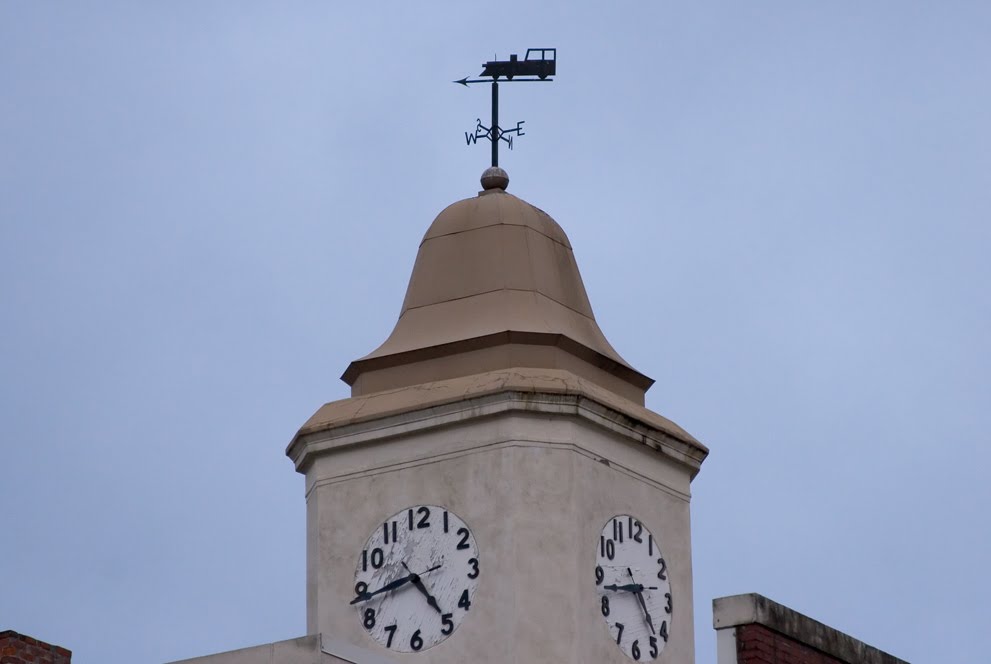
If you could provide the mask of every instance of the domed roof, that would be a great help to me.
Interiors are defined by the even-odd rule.
[[[388,339],[372,353],[352,363],[342,378],[351,385],[355,394],[517,366],[567,368],[642,403],[643,393],[653,381],[633,369],[609,344],[596,322],[568,239],[562,228],[544,211],[494,186],[475,197],[456,202],[440,212],[421,242],[398,322]],[[373,380],[361,380],[369,371],[381,374]]]

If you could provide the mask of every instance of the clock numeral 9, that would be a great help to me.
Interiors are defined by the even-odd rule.
[[[596,585],[601,585],[604,580],[604,572],[601,566],[596,565],[595,572]]]
[[[603,595],[601,599],[601,612],[603,616],[609,616],[610,613],[609,600],[607,596]]]
[[[366,595],[368,587],[367,583],[359,581],[355,586],[355,593],[356,597],[362,597]]]
[[[410,641],[410,647],[415,651],[419,651],[423,646],[423,641],[420,635],[420,631],[418,628],[413,634]]]
[[[373,608],[369,608],[364,611],[363,624],[366,629],[372,629],[375,625],[375,611]]]

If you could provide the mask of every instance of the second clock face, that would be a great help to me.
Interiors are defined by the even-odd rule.
[[[372,638],[390,650],[405,652],[419,652],[438,644],[452,634],[469,612],[480,575],[480,558],[474,538],[468,526],[453,513],[440,506],[422,505],[407,508],[384,520],[371,535],[358,555],[352,604],[356,607],[362,625]]]
[[[631,659],[649,661],[657,658],[668,642],[673,608],[673,603],[667,565],[660,549],[660,544],[639,520],[629,515],[617,515],[608,521],[601,532],[597,547],[595,579],[599,602],[598,611],[608,626],[610,635],[620,649]]]

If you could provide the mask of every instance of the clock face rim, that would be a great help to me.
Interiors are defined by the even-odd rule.
[[[451,638],[467,617],[479,585],[481,558],[474,532],[458,514],[446,507],[435,504],[416,504],[404,508],[383,519],[367,538],[357,556],[353,590],[357,596],[359,582],[367,583],[368,593],[409,574],[400,564],[405,561],[411,571],[422,575],[420,581],[442,609],[440,613],[430,606],[429,601],[411,582],[367,601],[360,601],[354,605],[361,627],[367,636],[391,653],[414,654],[425,652]],[[413,633],[418,634],[423,643],[419,649],[412,649],[410,638]],[[366,610],[373,607],[375,621],[371,628],[366,626]],[[397,624],[397,629],[388,635],[383,622]],[[453,623],[446,634],[441,613]],[[374,555],[377,548],[383,551],[378,556]]]
[[[662,655],[669,642],[672,628],[673,610],[671,583],[671,573],[661,549],[661,544],[642,520],[628,513],[614,515],[607,519],[596,542],[596,596],[599,603],[597,613],[604,620],[610,640],[632,661],[657,661]],[[642,593],[654,625],[655,633],[650,632],[635,593],[620,591],[604,590],[605,585],[625,585],[635,583],[656,587],[657,591],[644,589]],[[635,532],[643,542],[637,542],[629,537],[629,524],[643,529]],[[633,641],[637,641],[641,655],[638,660],[632,656]],[[650,636],[656,638],[657,654],[651,657]],[[617,644],[618,630],[616,623],[624,625],[622,642]],[[661,638],[662,622],[668,638]],[[611,561],[606,554],[611,551],[615,554]],[[599,567],[604,571],[599,581]],[[628,566],[635,576],[630,578]],[[608,607],[609,615],[604,614]]]

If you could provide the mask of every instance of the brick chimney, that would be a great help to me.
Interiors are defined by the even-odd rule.
[[[71,651],[10,630],[0,631],[0,664],[71,664]]]

